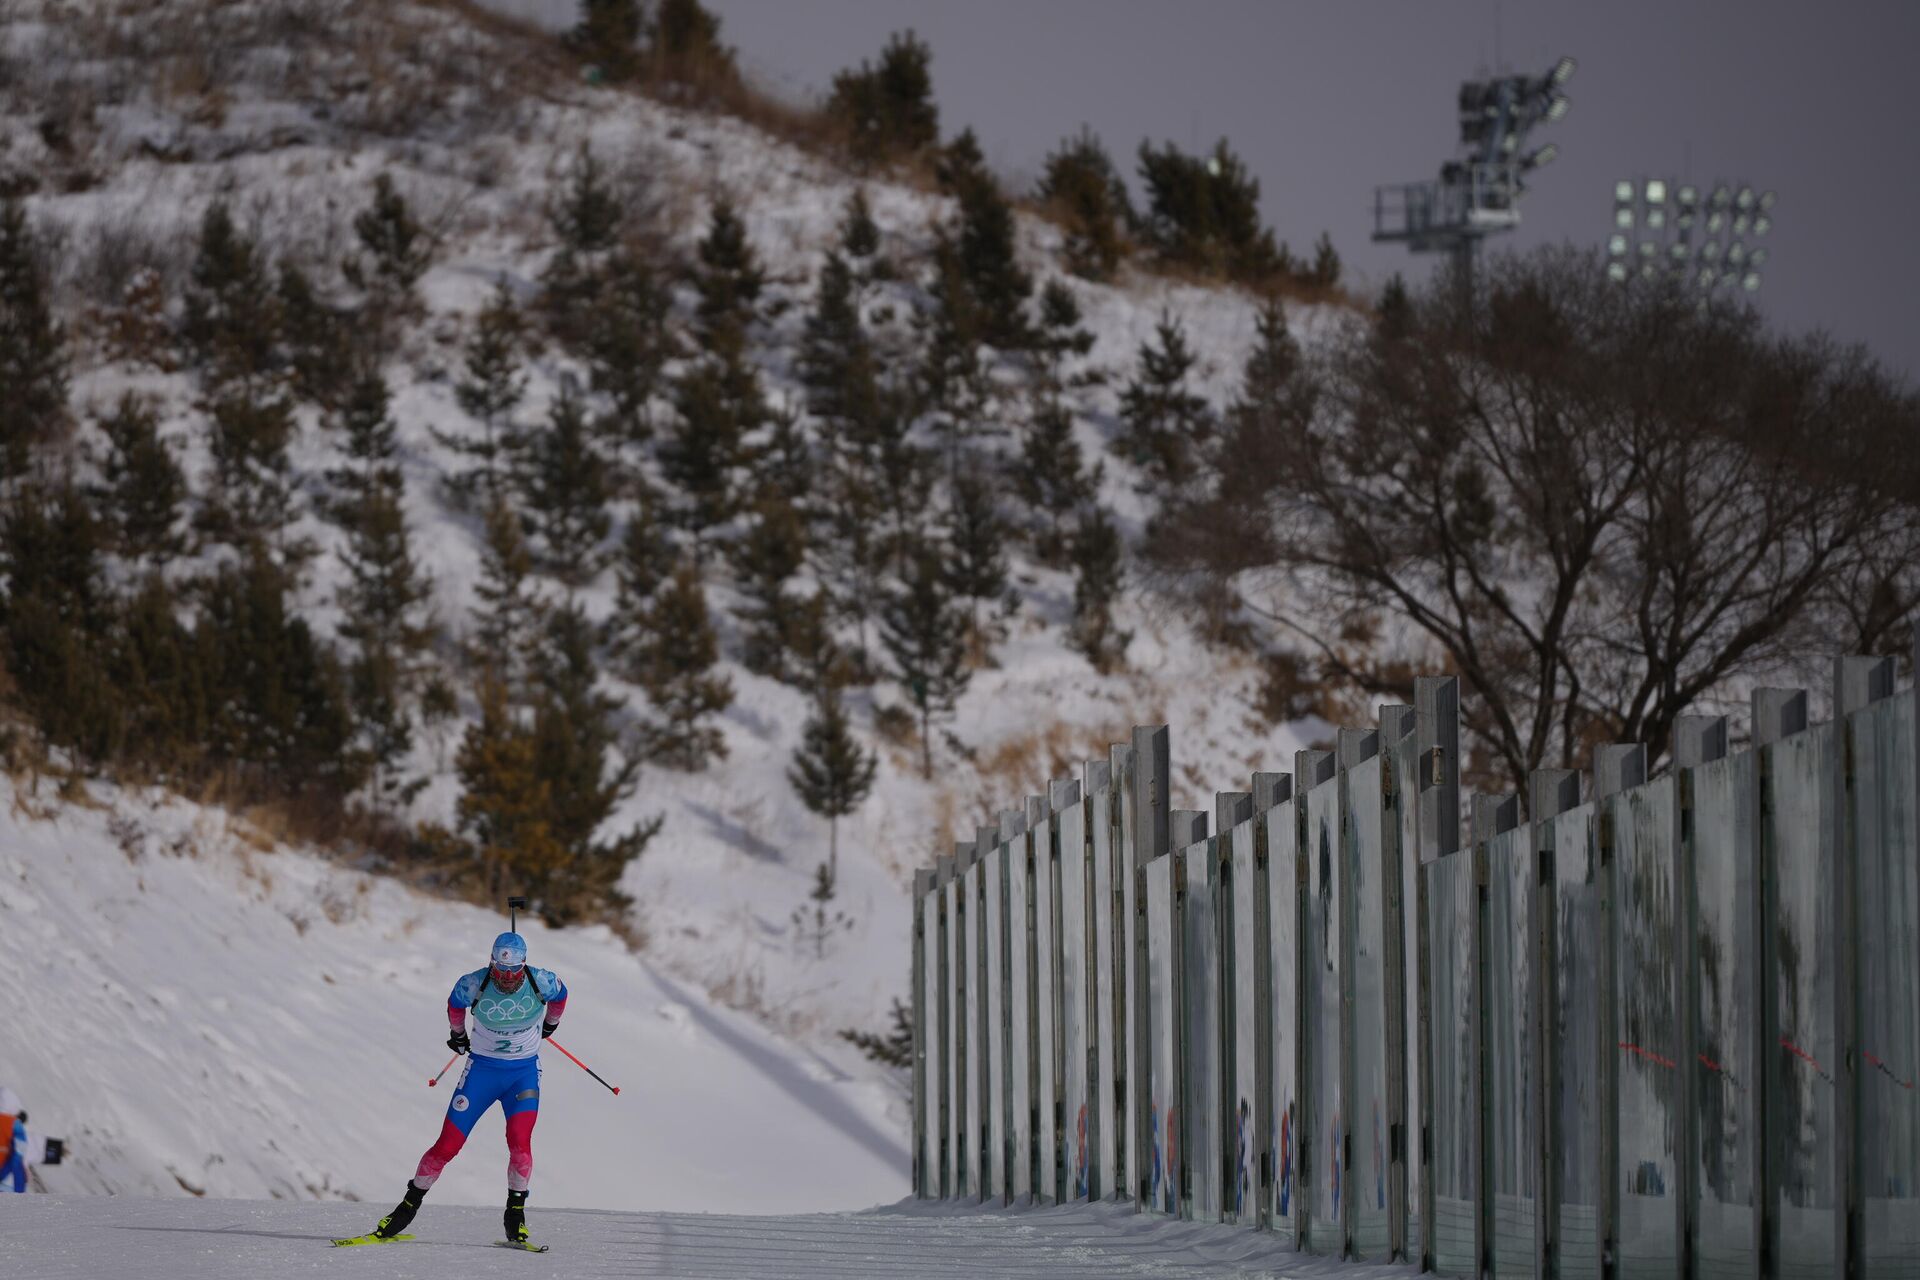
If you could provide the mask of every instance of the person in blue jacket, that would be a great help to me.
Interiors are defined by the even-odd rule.
[[[400,1203],[380,1222],[373,1235],[384,1240],[400,1234],[411,1223],[425,1196],[448,1162],[459,1152],[478,1118],[497,1102],[504,1112],[508,1152],[507,1203],[503,1221],[509,1242],[524,1242],[528,1239],[524,1210],[532,1167],[531,1136],[538,1113],[541,1072],[539,1058],[540,1041],[552,1035],[566,1007],[567,988],[555,973],[526,964],[527,946],[519,934],[507,931],[494,939],[489,965],[458,978],[448,1000],[449,1048],[469,1056],[446,1112],[439,1138],[423,1155]]]

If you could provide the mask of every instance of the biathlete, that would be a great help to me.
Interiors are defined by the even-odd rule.
[[[515,931],[495,938],[488,966],[460,977],[448,1000],[449,1048],[469,1056],[448,1107],[439,1138],[423,1155],[400,1203],[379,1224],[371,1236],[382,1241],[399,1236],[412,1221],[429,1189],[462,1146],[479,1117],[498,1101],[504,1113],[508,1154],[506,1207],[503,1220],[508,1243],[525,1243],[528,1238],[524,1210],[532,1167],[531,1136],[538,1114],[541,1069],[539,1059],[540,1042],[553,1034],[566,1007],[567,988],[555,973],[526,964],[526,943]],[[471,1036],[466,1024],[472,1014]]]

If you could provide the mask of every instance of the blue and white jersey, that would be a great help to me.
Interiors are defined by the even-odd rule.
[[[470,1032],[473,1055],[507,1060],[536,1056],[541,1041],[540,1028],[548,1006],[564,1003],[568,990],[555,973],[529,965],[526,978],[514,992],[503,991],[490,979],[487,967],[464,975],[455,983],[449,998],[449,1010],[470,1010],[474,1022]]]

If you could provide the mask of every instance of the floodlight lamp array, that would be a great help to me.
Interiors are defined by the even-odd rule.
[[[1704,290],[1723,288],[1755,292],[1762,282],[1760,268],[1768,261],[1768,249],[1755,242],[1771,232],[1775,192],[1758,190],[1747,184],[1717,183],[1710,189],[1660,178],[1617,181],[1614,186],[1613,229],[1606,242],[1607,275],[1612,281],[1655,280],[1663,275]]]

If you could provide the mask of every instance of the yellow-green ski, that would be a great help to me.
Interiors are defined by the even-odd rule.
[[[402,1234],[388,1237],[370,1234],[354,1237],[332,1239],[333,1247],[347,1247],[382,1244],[415,1239],[411,1234]]]

